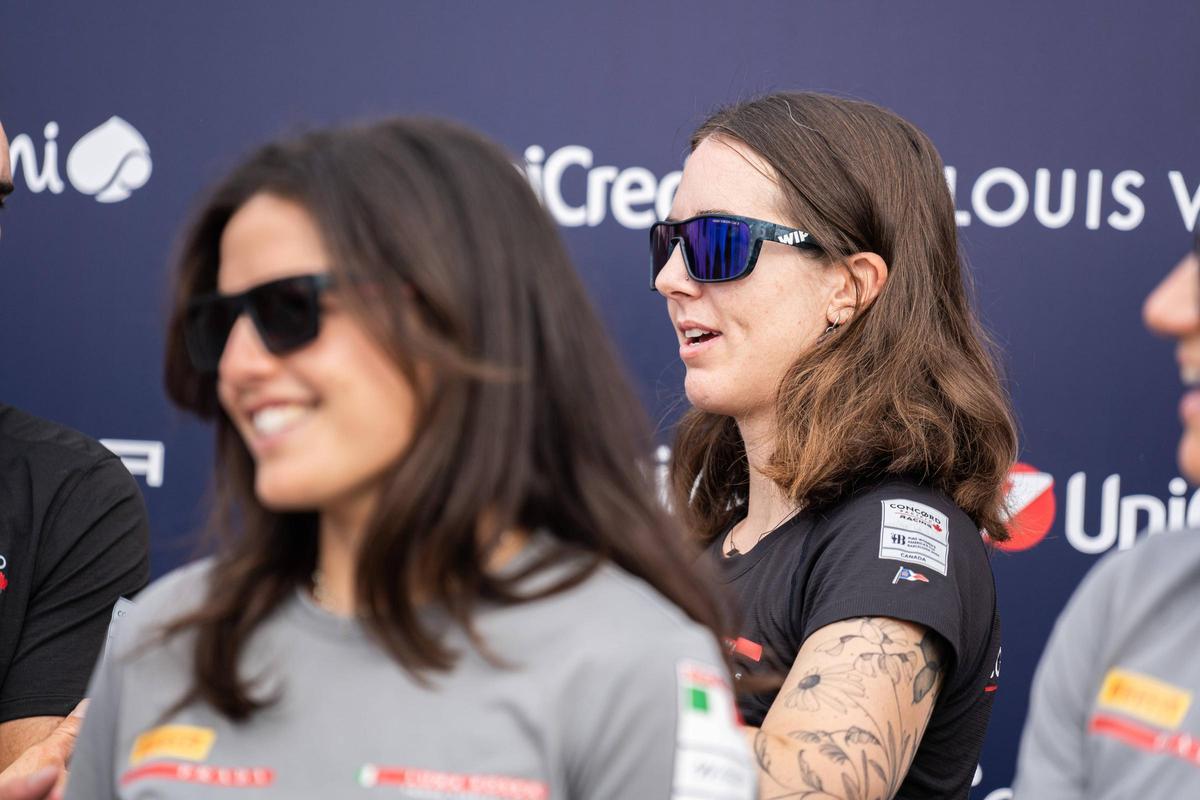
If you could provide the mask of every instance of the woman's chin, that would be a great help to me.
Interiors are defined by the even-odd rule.
[[[294,480],[279,480],[277,476],[265,476],[261,472],[256,476],[255,495],[262,506],[272,512],[282,513],[309,510],[314,507],[314,497],[316,493]]]

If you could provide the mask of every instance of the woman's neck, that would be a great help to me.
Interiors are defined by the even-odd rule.
[[[316,572],[314,579],[314,593],[322,608],[340,616],[354,616],[356,608],[355,580],[358,556],[375,502],[375,497],[350,501],[322,511],[320,518]]]
[[[749,476],[749,486],[745,518],[732,529],[730,538],[735,550],[744,553],[753,548],[764,535],[777,527],[795,512],[797,505],[777,483],[766,476],[764,471],[775,449],[773,417],[767,414],[758,417],[738,420],[738,426],[745,446]]]
[[[334,614],[349,617],[355,615],[357,604],[356,582],[358,557],[375,504],[375,498],[371,497],[365,501],[343,504],[321,513],[319,530],[318,551],[314,593],[321,607]],[[484,553],[487,569],[494,571],[506,566],[528,543],[531,534],[526,530],[515,528],[504,531]],[[479,530],[486,530],[487,513]]]

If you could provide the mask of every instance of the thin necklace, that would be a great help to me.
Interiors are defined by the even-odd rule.
[[[786,513],[782,519],[773,527],[759,534],[753,545],[756,546],[768,535],[775,532],[802,510],[805,504],[801,503],[795,508]],[[727,557],[740,556],[745,554],[738,549],[733,540],[733,531],[735,526],[730,528],[726,538],[726,548],[723,553]]]

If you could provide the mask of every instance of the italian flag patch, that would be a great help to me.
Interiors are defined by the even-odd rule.
[[[678,698],[677,735],[672,800],[742,800],[754,796],[755,775],[748,747],[739,729],[739,720],[729,682],[724,671],[697,661],[685,660],[677,663]]]

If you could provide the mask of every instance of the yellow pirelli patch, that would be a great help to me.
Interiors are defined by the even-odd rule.
[[[168,725],[152,729],[138,736],[134,743],[130,757],[130,764],[135,765],[147,759],[161,757],[176,758],[193,761],[201,761],[207,758],[215,741],[216,735],[212,729],[185,725]]]
[[[1107,673],[1097,699],[1098,704],[1166,729],[1175,729],[1181,724],[1192,702],[1192,693],[1163,681],[1136,672],[1115,668]]]

